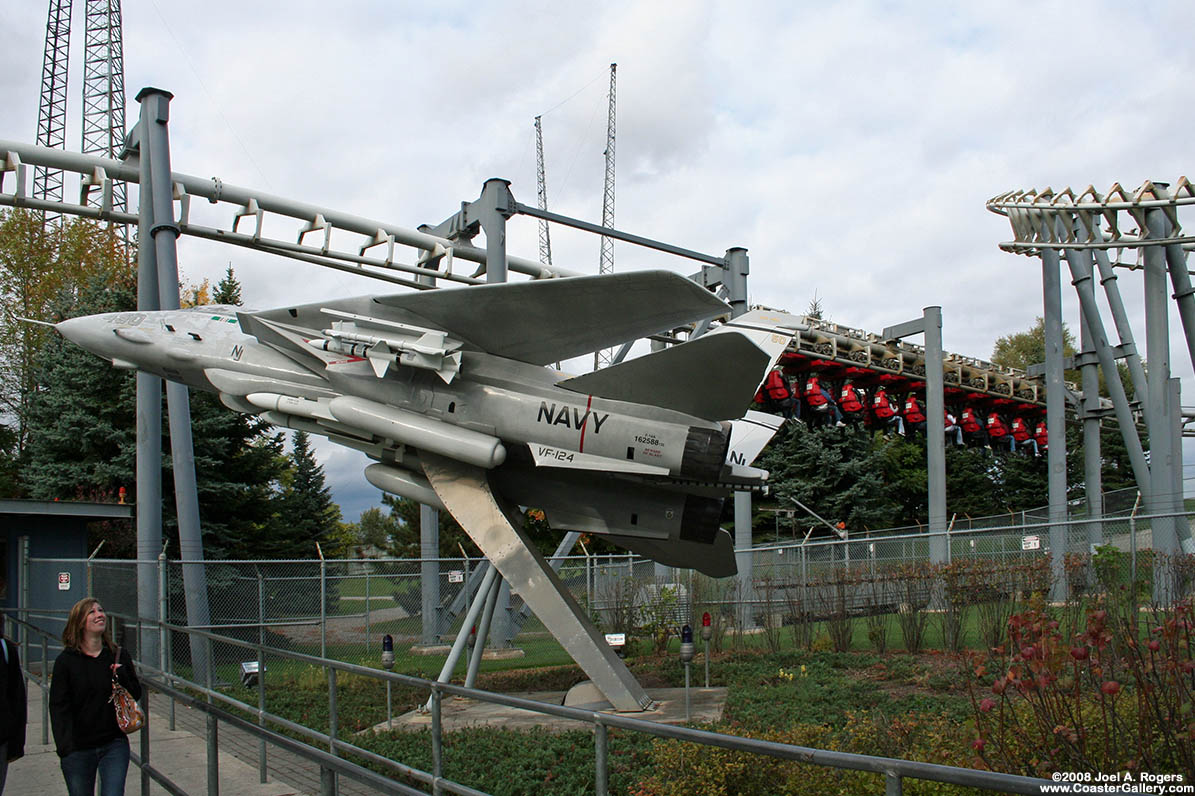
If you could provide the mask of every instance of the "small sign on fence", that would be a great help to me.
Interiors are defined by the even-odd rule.
[[[71,584],[71,572],[58,572],[58,590],[62,591],[66,591],[70,590]]]
[[[464,574],[462,570],[450,570],[448,573],[448,583],[463,583],[464,579]]]
[[[1022,551],[1037,550],[1041,548],[1041,536],[1031,535],[1022,537]]]
[[[626,640],[625,633],[607,633],[605,636],[606,643],[612,647],[620,647],[625,646]]]

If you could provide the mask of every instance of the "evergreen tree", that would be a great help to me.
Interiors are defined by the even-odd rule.
[[[217,285],[216,290],[212,297],[212,302],[218,304],[242,306],[242,290],[241,285],[234,275],[231,263],[227,267],[224,278]]]
[[[338,530],[340,523],[340,510],[332,500],[330,492],[326,486],[322,466],[317,462],[311,449],[308,434],[299,430],[294,436],[288,481],[279,502],[282,526],[272,538],[260,541],[260,555],[271,558],[311,558],[316,556],[315,543],[329,541]]]
[[[884,483],[886,443],[874,440],[869,433],[860,429],[809,428],[792,422],[784,426],[761,456],[757,465],[771,473],[771,493],[782,508],[793,508],[790,498],[795,498],[831,522],[843,521],[851,528],[879,528],[891,526],[896,519],[891,486]]]
[[[135,484],[135,381],[131,373],[117,368],[56,335],[43,345],[36,356],[38,389],[31,394],[28,405],[28,439],[20,476],[29,496],[38,499],[83,499],[115,502],[121,486],[133,497]],[[123,310],[135,309],[135,286],[131,268],[122,280],[108,282],[96,275],[83,288],[71,306],[62,308],[59,318]],[[134,548],[131,526],[116,530],[105,553],[120,555]]]
[[[16,461],[23,455],[29,432],[28,404],[36,388],[37,354],[46,343],[57,336],[47,327],[26,323],[19,319],[51,320],[53,313],[65,310],[81,287],[91,278],[119,282],[126,280],[129,269],[128,254],[113,228],[80,219],[57,225],[45,225],[43,214],[19,209],[0,213],[0,419],[11,433],[2,435],[3,452],[0,460]],[[2,494],[13,495],[15,491],[10,489]]]
[[[205,556],[210,559],[241,559],[258,558],[263,544],[280,535],[287,535],[280,512],[281,479],[288,466],[281,434],[259,417],[234,412],[223,406],[214,394],[193,390],[189,394],[198,498],[200,507]],[[172,512],[165,517],[169,538],[177,537],[176,522]]]

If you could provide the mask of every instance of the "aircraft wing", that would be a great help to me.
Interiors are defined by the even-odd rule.
[[[425,324],[439,328],[483,351],[536,365],[546,365],[728,312],[730,307],[703,288],[682,276],[666,271],[641,271],[629,273],[516,282],[379,297],[374,302],[419,318]]]

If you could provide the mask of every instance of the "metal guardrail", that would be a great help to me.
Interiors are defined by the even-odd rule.
[[[659,724],[627,716],[561,706],[389,672],[285,650],[269,649],[269,655],[325,669],[329,691],[329,731],[311,729],[265,710],[265,673],[258,677],[258,705],[250,705],[213,688],[161,670],[144,661],[137,661],[144,679],[153,689],[207,715],[208,794],[218,794],[218,723],[223,722],[259,738],[260,768],[264,782],[266,743],[281,747],[320,766],[322,793],[335,794],[337,777],[344,775],[385,793],[421,795],[421,791],[345,759],[342,755],[352,755],[431,788],[432,794],[451,793],[463,796],[487,796],[482,792],[444,777],[441,702],[448,694],[588,724],[593,729],[595,748],[594,791],[601,796],[609,794],[608,729],[613,728],[708,746],[822,766],[875,773],[884,776],[886,796],[900,796],[906,777],[977,788],[1000,793],[1039,794],[1055,784],[1046,780],[1002,773],[783,744],[679,726]],[[339,673],[356,675],[431,691],[432,771],[423,771],[368,751],[339,737],[336,692]],[[147,623],[138,618],[112,614],[126,622],[126,632],[135,627],[139,640],[146,634],[160,633],[162,642],[167,644],[177,632],[242,648],[266,659],[264,646],[169,623]],[[151,764],[149,732],[140,734],[141,752],[132,758],[142,771],[142,793],[147,793],[150,778],[174,795],[184,793],[163,771]],[[41,635],[42,669],[39,677],[27,671],[28,678],[42,689],[48,689],[48,634],[25,620],[13,619],[23,630]],[[267,726],[266,722],[327,747],[327,751],[299,741]],[[221,707],[217,703],[253,716],[257,723]],[[43,700],[43,727],[48,727],[47,700]]]

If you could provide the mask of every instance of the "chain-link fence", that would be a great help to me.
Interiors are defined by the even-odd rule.
[[[137,616],[139,588],[166,584],[159,603],[168,622],[199,627],[246,642],[371,665],[378,661],[382,635],[391,635],[401,670],[437,672],[448,644],[455,637],[488,563],[478,559],[439,559],[432,562],[407,559],[207,562],[204,566],[208,617],[188,617],[181,561],[142,562],[98,559],[68,563],[85,568],[88,591],[114,613]],[[931,535],[922,533],[764,546],[738,552],[740,567],[751,571],[750,577],[714,579],[631,556],[574,556],[561,559],[558,573],[570,592],[604,632],[625,633],[640,643],[663,645],[682,623],[697,624],[707,611],[718,635],[728,629],[767,628],[834,611],[891,611],[928,598],[935,581],[924,573],[931,549]],[[1050,524],[1029,524],[946,533],[947,563],[971,562],[973,588],[1006,594],[1050,587]],[[1190,530],[1193,515],[1068,521],[1065,525],[1067,578],[1072,589],[1084,589],[1094,582],[1094,552],[1099,545],[1129,583],[1154,578],[1153,534],[1162,525]],[[543,660],[569,660],[518,597],[503,589],[491,628],[491,646],[523,649]],[[23,578],[51,578],[65,566],[62,559],[29,559]],[[210,654],[217,672],[233,671],[245,652],[215,644]],[[186,667],[196,651],[176,645],[166,653],[172,665]],[[1185,594],[1190,585],[1188,557],[1181,557],[1174,594]],[[438,574],[434,589],[424,591],[422,575],[427,564]]]

